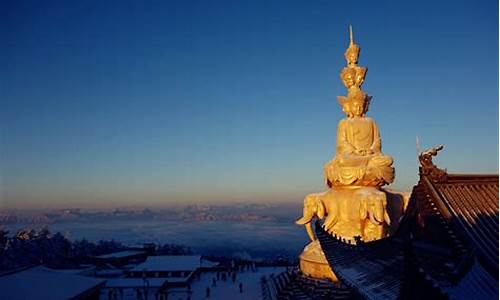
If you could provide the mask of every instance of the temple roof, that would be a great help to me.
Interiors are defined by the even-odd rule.
[[[127,250],[125,251],[120,251],[102,255],[96,256],[96,258],[103,259],[117,259],[121,258],[132,257],[138,255],[143,255],[147,253],[143,251]]]
[[[329,263],[338,278],[346,285],[354,290],[358,298],[367,299],[398,299],[403,282],[404,262],[403,244],[395,242],[393,238],[389,238],[360,245],[354,245],[346,243],[340,239],[327,233],[317,221],[315,230],[322,248]]]
[[[17,272],[0,276],[0,289],[1,293],[0,298],[3,299],[21,300],[28,299],[85,299],[86,294],[104,285],[105,280],[77,275],[69,274],[63,271],[55,270],[40,266]]]
[[[499,197],[498,184],[499,182],[498,175],[450,175],[446,175],[446,180],[440,181],[434,181],[426,175],[422,176],[419,184],[425,185],[429,197],[428,199],[434,203],[439,213],[451,224],[453,231],[457,232],[467,240],[477,253],[481,262],[491,269],[498,270],[498,225]],[[425,195],[416,195],[414,196],[422,198]]]
[[[366,243],[350,244],[326,232],[317,221],[315,230],[324,252],[337,277],[346,285],[352,289],[357,297],[363,299],[429,299],[498,299],[498,279],[491,276],[473,256],[467,258],[471,261],[461,276],[457,277],[457,269],[455,265],[449,266],[449,253],[440,253],[431,247],[423,246],[412,240],[411,235],[412,215],[403,219],[400,229],[394,236],[380,240]]]

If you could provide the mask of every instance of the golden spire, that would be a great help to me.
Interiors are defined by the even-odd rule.
[[[359,56],[360,49],[358,45],[354,43],[352,27],[352,25],[349,25],[349,31],[350,41],[349,45],[344,54],[348,64],[348,66],[352,66],[356,65],[358,60]]]
[[[338,97],[338,101],[342,106],[344,111],[348,116],[352,116],[350,109],[350,103],[354,101],[362,101],[366,103],[364,112],[365,114],[368,108],[369,97],[361,90],[361,86],[363,83],[366,75],[367,69],[366,67],[362,67],[358,65],[358,61],[360,50],[360,48],[354,41],[352,25],[349,25],[349,45],[344,54],[345,58],[347,62],[347,66],[343,68],[340,74],[341,79],[348,91],[347,97],[341,96]]]
[[[349,27],[350,37],[350,47],[354,45],[353,39],[353,35],[352,26],[350,23]]]

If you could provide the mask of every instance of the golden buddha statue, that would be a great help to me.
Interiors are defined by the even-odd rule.
[[[357,66],[360,49],[353,41],[352,29],[350,26],[350,44],[344,55],[348,64],[341,72],[340,76],[348,91],[347,97],[339,96],[338,100],[346,114],[347,118],[341,120],[337,127],[337,137],[336,154],[333,160],[326,164],[324,170],[326,181],[329,186],[349,185],[370,186],[380,186],[390,183],[394,180],[394,170],[392,166],[393,161],[391,157],[382,154],[380,136],[377,124],[374,120],[366,116],[371,98],[361,90],[368,68]]]
[[[362,91],[358,87],[354,87],[349,90],[348,97],[339,97],[339,101],[347,115],[347,118],[342,119],[337,126],[336,153],[334,159],[325,165],[324,171],[327,182],[329,186],[347,185],[374,186],[381,186],[385,184],[390,183],[394,180],[394,170],[392,166],[393,161],[391,157],[381,153],[381,140],[377,124],[373,119],[365,116],[369,104],[370,98]]]
[[[315,218],[322,220],[322,225],[325,230],[351,243],[358,239],[365,241],[371,241],[383,238],[394,232],[398,226],[398,220],[404,211],[409,198],[409,193],[403,193],[381,189],[382,186],[392,182],[394,178],[393,158],[383,154],[381,150],[381,140],[378,126],[372,118],[366,116],[371,98],[361,88],[367,72],[367,68],[358,66],[360,47],[353,42],[352,26],[350,29],[350,43],[344,55],[348,65],[342,69],[340,75],[341,79],[347,89],[347,96],[339,96],[338,101],[346,115],[337,125],[336,152],[334,158],[324,166],[325,179],[329,189],[323,192],[306,195],[304,202],[303,215],[296,223],[304,226],[311,241],[304,249],[300,257],[300,268],[303,273],[314,278],[328,278],[334,281],[338,280],[329,266],[311,227],[311,223]]]

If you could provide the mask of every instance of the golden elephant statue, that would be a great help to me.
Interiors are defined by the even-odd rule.
[[[339,235],[349,240],[358,236],[365,241],[369,241],[383,238],[393,233],[398,226],[398,220],[404,210],[404,199],[409,195],[404,195],[390,191],[382,190],[375,187],[364,187],[352,189],[333,187],[324,192],[311,194],[307,195],[304,199],[303,216],[295,223],[305,226],[307,233],[312,242],[316,239],[311,224],[314,218],[322,220],[324,229],[333,234]]]
[[[316,217],[320,219],[323,219],[326,213],[326,210],[322,199],[327,192],[320,193],[316,193],[307,195],[304,199],[303,211],[303,215],[300,219],[296,221],[296,224],[304,225],[307,233],[312,242],[316,239],[316,238],[313,232],[311,224],[312,220]]]
[[[377,190],[368,190],[362,189],[357,193],[360,201],[359,206],[359,215],[361,223],[362,233],[362,239],[365,241],[377,240],[387,236],[387,230],[391,223],[387,208],[387,200],[386,195],[384,192]]]

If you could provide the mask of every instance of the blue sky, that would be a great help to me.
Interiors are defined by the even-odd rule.
[[[336,125],[343,115],[335,97],[346,93],[338,75],[345,63],[343,54],[348,42],[348,25],[352,22],[356,41],[361,47],[360,64],[369,68],[364,88],[373,98],[369,114],[380,126],[384,152],[395,159],[396,179],[393,188],[409,191],[418,178],[415,139],[419,135],[422,148],[444,143],[445,149],[435,161],[454,173],[498,173],[498,3],[494,1],[359,1],[354,4],[337,1],[39,1],[7,2],[0,3],[0,102],[0,145],[1,207],[69,207],[152,206],[176,203],[255,202],[301,202],[305,194],[323,190],[322,167],[334,154]]]

